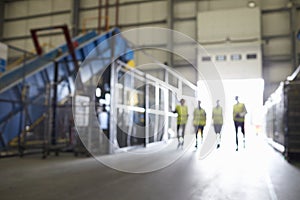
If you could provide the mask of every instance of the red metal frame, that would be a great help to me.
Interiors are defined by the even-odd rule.
[[[43,53],[43,51],[38,39],[38,35],[37,33],[42,31],[46,31],[58,29],[62,29],[67,45],[69,52],[71,55],[75,66],[78,71],[79,68],[74,50],[74,45],[71,38],[67,25],[58,25],[60,26],[55,26],[45,27],[33,29],[30,30],[31,36],[32,37],[35,48],[38,55],[42,55]]]

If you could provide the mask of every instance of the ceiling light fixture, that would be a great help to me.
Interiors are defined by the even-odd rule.
[[[248,7],[251,8],[257,7],[256,6],[256,2],[252,1],[249,1],[248,3]]]

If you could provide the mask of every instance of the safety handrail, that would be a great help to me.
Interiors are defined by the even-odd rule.
[[[125,63],[119,60],[118,59],[117,63],[130,69],[131,72],[134,72],[140,75],[141,76],[145,76],[150,79],[151,79],[155,82],[158,82],[165,87],[169,89],[176,89],[174,90],[178,89],[169,84],[167,84],[163,81],[151,75],[134,68],[133,68]],[[192,89],[196,91],[197,87],[192,83],[189,81],[185,79],[172,69],[169,67],[161,63],[158,62],[154,64],[157,64],[164,69],[170,74],[172,75],[180,81],[188,86]]]

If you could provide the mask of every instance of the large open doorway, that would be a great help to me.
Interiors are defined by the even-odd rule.
[[[223,112],[224,122],[221,134],[222,134],[222,147],[225,148],[235,149],[235,131],[233,119],[233,106],[236,102],[235,100],[235,96],[239,96],[239,101],[245,104],[248,113],[247,113],[245,121],[246,139],[252,140],[254,136],[255,137],[261,135],[261,129],[263,121],[263,97],[264,83],[263,79],[230,79],[221,81],[223,82],[225,95],[224,102],[219,102],[223,108]],[[205,87],[204,81],[199,81],[198,83],[199,91],[202,91],[200,97],[203,107],[207,113],[207,124],[204,131],[206,140],[204,141],[207,143],[214,143],[215,137],[216,139],[212,123],[212,109],[216,104],[211,99],[211,95],[209,95],[215,91],[209,91],[209,88]],[[242,140],[241,130],[239,130],[239,140]],[[207,144],[207,148],[212,145]],[[209,151],[209,148],[206,150]]]

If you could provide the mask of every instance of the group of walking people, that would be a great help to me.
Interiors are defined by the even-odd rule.
[[[235,127],[236,135],[236,151],[238,151],[238,128],[241,127],[241,131],[243,135],[243,142],[245,148],[245,123],[244,125],[245,119],[245,115],[248,114],[244,103],[239,102],[238,96],[235,96],[236,103],[233,107],[233,119]],[[184,139],[186,124],[189,116],[188,113],[188,108],[185,104],[185,100],[181,98],[180,103],[181,104],[176,106],[175,111],[178,114],[177,119],[177,129],[178,147],[183,147],[184,143]],[[195,147],[198,148],[198,135],[202,136],[201,137],[201,144],[203,141],[203,132],[206,125],[206,112],[201,106],[201,101],[198,101],[198,106],[194,109],[193,116],[193,123],[195,130],[196,142]],[[212,113],[212,117],[214,130],[216,134],[217,140],[217,148],[221,147],[220,146],[221,138],[221,132],[223,124],[223,110],[220,104],[220,100],[216,100],[216,105],[213,109]],[[181,134],[179,133],[180,128],[182,129]]]

